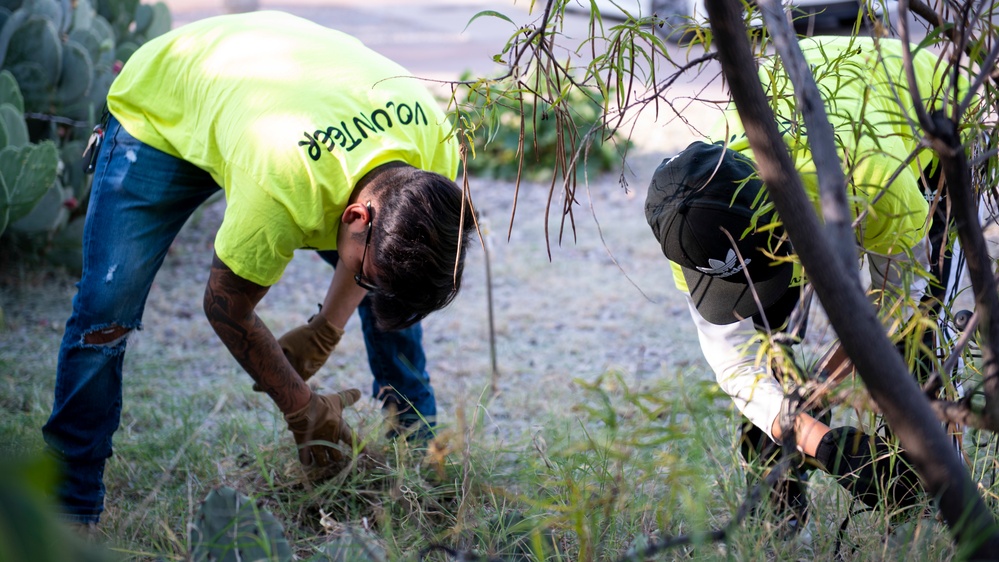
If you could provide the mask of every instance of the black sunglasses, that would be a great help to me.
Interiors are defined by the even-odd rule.
[[[371,239],[373,227],[373,209],[370,201],[365,204],[369,215],[366,238],[364,249],[362,252],[362,259],[359,272],[354,275],[354,279],[357,285],[369,291],[375,291],[379,290],[378,287],[364,277],[363,272],[364,263],[366,258],[366,253]]]

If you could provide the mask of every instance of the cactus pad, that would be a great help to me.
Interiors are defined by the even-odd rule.
[[[222,487],[214,490],[207,496],[191,528],[190,535],[192,547],[191,560],[195,562],[232,562],[248,560],[292,561],[292,553],[279,522],[267,511],[259,508],[247,497],[230,488]]]

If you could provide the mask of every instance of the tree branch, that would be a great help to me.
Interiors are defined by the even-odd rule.
[[[837,256],[844,275],[859,276],[855,265],[858,261],[855,236],[852,225],[852,219],[846,196],[847,181],[838,156],[840,151],[835,143],[833,129],[828,119],[820,93],[801,52],[795,32],[786,22],[786,16],[779,0],[758,0],[758,4],[777,51],[790,79],[794,85],[795,99],[809,133],[810,147],[818,178],[821,206],[828,239],[833,245],[833,255]]]
[[[999,423],[993,418],[987,415],[980,414],[971,409],[968,405],[961,402],[948,401],[944,400],[936,400],[931,402],[931,406],[936,416],[941,422],[958,424],[966,427],[994,432],[999,431]]]
[[[919,121],[932,145],[938,153],[954,215],[954,222],[967,262],[968,273],[974,291],[976,313],[980,318],[980,329],[982,336],[982,368],[986,401],[985,408],[986,417],[999,420],[999,313],[999,296],[984,235],[978,220],[977,202],[972,191],[970,169],[958,129],[961,113],[956,112],[967,103],[959,103],[950,118],[943,109],[927,113],[919,96],[915,77],[911,70],[911,64],[907,64],[907,78]],[[907,12],[908,0],[899,0],[900,15]],[[911,58],[909,43],[906,39],[903,43],[905,57]],[[995,49],[991,49],[985,60],[994,60]],[[977,91],[972,90],[965,93],[966,100]],[[975,80],[974,87],[980,87],[983,81]],[[961,95],[954,84],[955,98]]]
[[[725,76],[759,166],[761,176],[800,258],[836,332],[874,400],[880,405],[886,419],[908,453],[931,496],[936,498],[956,542],[976,558],[999,558],[999,534],[993,519],[965,468],[901,357],[890,341],[858,282],[844,283],[839,259],[830,260],[834,247],[810,206],[762,89],[758,76],[745,70],[756,67],[741,16],[741,4],[724,0],[705,0],[706,7]],[[802,109],[809,110],[822,105],[822,100],[813,100]],[[809,131],[811,142],[819,131]]]

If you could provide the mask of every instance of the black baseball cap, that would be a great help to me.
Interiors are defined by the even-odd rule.
[[[709,144],[699,141],[691,144],[679,154],[662,162],[653,175],[645,205],[646,217],[667,258],[681,267],[691,296],[699,313],[712,324],[728,324],[763,313],[771,319],[770,309],[781,309],[775,316],[786,318],[799,290],[789,291],[793,283],[794,267],[791,261],[773,258],[790,254],[791,248],[768,200],[762,183],[758,178],[755,167],[749,158],[719,144]],[[754,289],[763,307],[762,312],[753,297]],[[753,218],[766,205],[769,209]]]

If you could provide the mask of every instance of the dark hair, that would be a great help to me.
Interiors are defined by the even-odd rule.
[[[442,175],[407,166],[385,168],[379,181],[371,184],[371,194],[379,203],[373,223],[371,258],[379,273],[377,280],[378,289],[371,294],[372,308],[378,327],[383,330],[396,330],[406,328],[450,303],[459,291],[467,245],[475,224],[471,208],[457,184]]]

